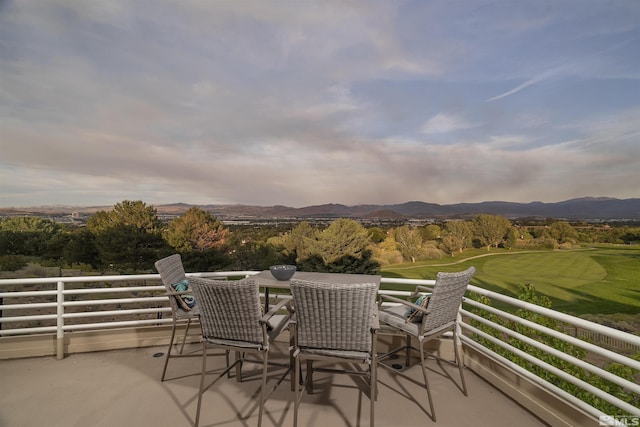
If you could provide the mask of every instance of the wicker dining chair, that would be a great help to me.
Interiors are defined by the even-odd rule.
[[[218,280],[199,278],[191,278],[190,282],[196,299],[200,308],[199,315],[202,332],[202,368],[195,423],[195,427],[199,425],[200,413],[207,371],[207,348],[217,348],[235,352],[236,360],[217,376],[207,389],[236,367],[237,380],[241,381],[241,370],[244,362],[256,362],[245,357],[247,353],[262,356],[262,380],[259,407],[258,426],[261,426],[264,404],[267,398],[290,371],[290,363],[285,364],[287,369],[271,391],[266,393],[268,357],[272,342],[287,326],[291,313],[291,299],[284,299],[274,306],[263,316],[258,281],[250,278],[238,281]],[[276,314],[286,308],[286,314]]]
[[[297,426],[299,406],[304,393],[299,384],[301,363],[306,360],[306,377],[303,387],[309,393],[313,393],[313,371],[350,374],[368,377],[370,405],[370,425],[374,426],[374,404],[377,395],[376,382],[376,333],[378,325],[376,298],[378,289],[378,283],[346,284],[332,284],[292,279],[290,283],[295,312],[291,325],[295,385],[294,426]],[[313,361],[326,361],[334,363],[357,363],[366,365],[367,369],[351,370],[324,367],[318,368],[313,366]]]
[[[393,330],[406,336],[406,344],[378,357],[379,362],[401,351],[405,352],[405,366],[409,365],[411,350],[419,351],[421,366],[430,406],[432,420],[437,421],[427,375],[426,361],[428,357],[433,357],[439,360],[444,360],[437,356],[426,354],[424,348],[425,343],[438,338],[450,330],[453,334],[453,343],[455,359],[453,362],[458,368],[461,380],[461,390],[466,397],[467,391],[463,373],[463,362],[458,347],[458,314],[467,287],[475,271],[473,266],[462,272],[447,273],[441,272],[437,274],[436,281],[433,287],[421,286],[416,287],[412,297],[423,295],[419,304],[388,295],[381,295],[379,303],[379,318],[383,325],[387,325]],[[380,363],[384,367],[400,375],[404,375],[396,369]],[[418,348],[412,346],[412,338],[418,338]],[[382,306],[386,302],[396,303],[393,305]]]
[[[183,355],[184,346],[187,338],[192,321],[197,320],[199,313],[199,306],[197,303],[191,307],[181,298],[193,296],[191,291],[183,292],[179,292],[175,290],[176,285],[183,283],[188,280],[179,254],[174,254],[154,262],[155,266],[161,277],[162,282],[165,286],[168,297],[172,315],[172,328],[171,335],[165,359],[161,380],[165,380],[168,363],[170,358],[193,356],[191,355]],[[172,354],[177,327],[186,323],[185,331],[178,354]]]

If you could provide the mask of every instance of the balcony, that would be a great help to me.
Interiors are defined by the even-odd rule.
[[[76,425],[139,425],[167,426],[192,425],[198,391],[200,358],[172,359],[169,364],[168,381],[160,382],[160,376],[170,329],[170,312],[158,275],[63,277],[0,280],[1,311],[0,327],[0,375],[4,392],[0,394],[0,426],[37,425],[67,426]],[[430,376],[439,425],[522,426],[566,425],[598,426],[606,419],[610,425],[632,425],[640,416],[639,408],[565,373],[526,353],[518,354],[518,348],[510,350],[547,372],[572,383],[616,407],[616,413],[606,414],[501,356],[496,349],[511,346],[514,338],[540,348],[546,353],[571,362],[636,396],[640,395],[638,380],[630,381],[562,352],[566,345],[579,345],[597,360],[609,360],[640,371],[640,362],[623,354],[640,351],[640,337],[615,330],[475,287],[470,285],[469,292],[489,298],[502,309],[468,298],[463,306],[461,324],[469,396],[465,397],[448,377],[449,367],[432,362]],[[350,377],[317,374],[314,395],[306,395],[301,405],[300,420],[304,426],[344,425],[368,425],[368,397]],[[379,369],[379,395],[376,404],[376,426],[420,426],[432,423],[418,364],[403,368],[416,383],[395,375],[385,369]],[[255,396],[260,382],[257,376],[239,383],[232,379],[223,380],[204,394],[201,425],[256,425]],[[266,403],[264,425],[292,426],[293,406],[289,383],[284,381]],[[547,348],[500,326],[498,319],[504,319],[554,335],[558,343],[557,348]],[[569,325],[568,332],[545,331],[543,326],[515,317],[508,308],[524,308]],[[381,293],[404,294],[394,289],[399,285],[429,284],[433,281],[383,278]],[[443,339],[431,348],[446,357],[453,349],[451,339]],[[276,359],[287,360],[287,337],[283,335],[274,354]],[[257,272],[200,273],[196,275],[248,276]],[[398,337],[380,334],[380,347],[391,346]],[[185,351],[195,353],[199,347],[193,335]],[[576,338],[578,330],[590,333],[592,343]],[[211,366],[223,367],[223,357],[211,357]]]

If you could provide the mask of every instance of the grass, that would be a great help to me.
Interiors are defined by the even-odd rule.
[[[382,275],[386,277],[398,277],[424,279],[433,279],[438,271],[460,271],[472,265],[478,270],[472,281],[473,285],[512,296],[517,297],[521,286],[528,283],[532,284],[539,294],[549,297],[552,301],[554,309],[575,315],[620,313],[637,316],[640,311],[640,246],[599,245],[592,247],[569,250],[540,251],[476,250],[466,251],[454,258],[392,265],[383,267]]]

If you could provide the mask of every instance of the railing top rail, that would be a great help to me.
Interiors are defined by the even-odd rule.
[[[54,284],[59,282],[72,283],[102,282],[105,281],[132,281],[155,280],[160,280],[160,274],[140,274],[130,275],[125,274],[121,275],[106,275],[84,276],[73,276],[67,277],[63,276],[57,277],[33,278],[11,279],[0,279],[0,287],[4,285],[35,284]],[[185,273],[189,277],[204,277],[227,276],[245,276],[258,274],[260,271],[234,271],[230,272],[216,272],[194,273]]]

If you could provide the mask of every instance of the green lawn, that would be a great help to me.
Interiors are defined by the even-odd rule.
[[[532,284],[540,294],[548,296],[552,300],[554,309],[573,314],[602,314],[621,313],[640,316],[640,246],[626,246],[600,245],[595,247],[569,250],[541,251],[472,250],[459,255],[454,258],[428,261],[413,264],[407,263],[387,266],[382,269],[382,275],[386,277],[395,277],[433,279],[438,271],[460,271],[472,265],[478,270],[472,281],[473,285],[517,297],[520,286],[527,283]]]

